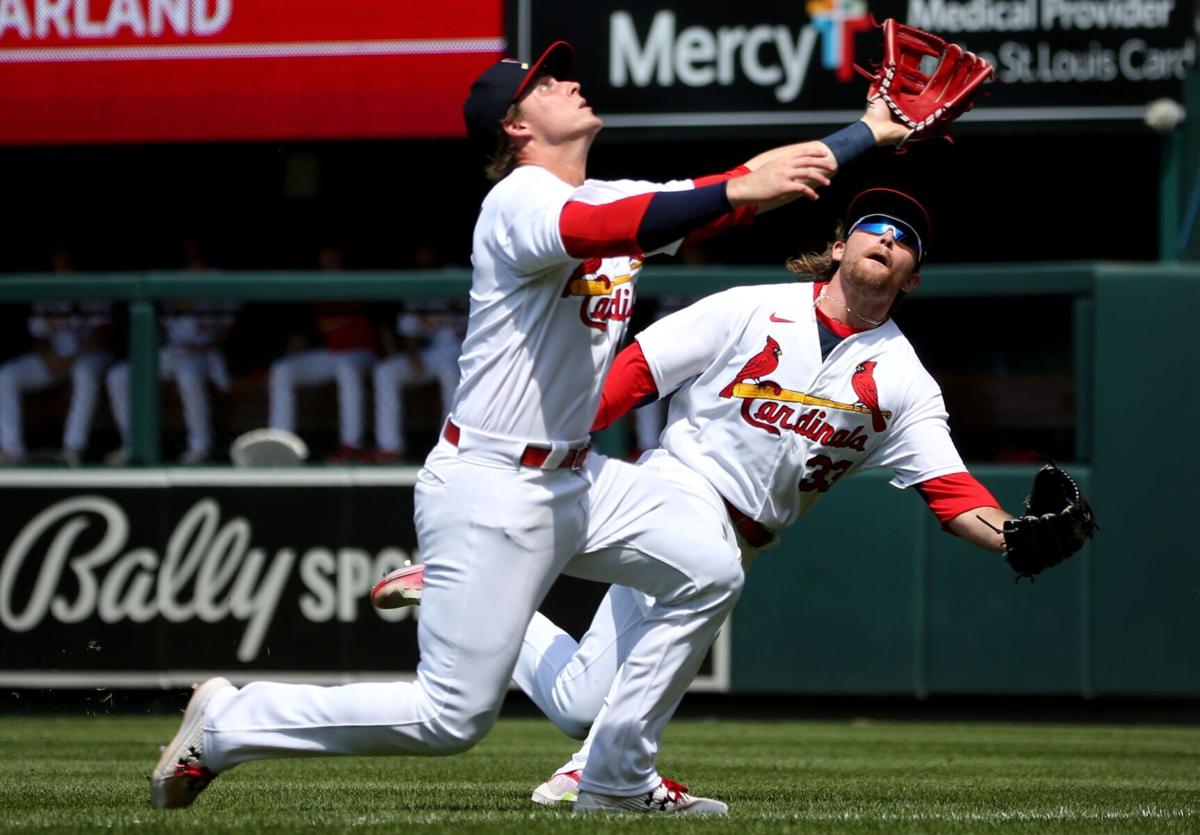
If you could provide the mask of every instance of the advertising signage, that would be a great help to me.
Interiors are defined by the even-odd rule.
[[[384,573],[419,558],[412,518],[416,469],[326,470],[275,472],[196,470],[0,473],[0,668],[0,686],[16,688],[68,687],[143,688],[183,686],[220,674],[238,683],[263,680],[321,683],[412,680],[418,660],[417,630],[420,608],[378,611],[369,604],[368,591]],[[585,630],[606,589],[601,585],[563,577],[552,589],[541,610],[577,637]],[[729,688],[729,635],[727,626],[693,686],[699,690]]]
[[[504,51],[502,0],[356,0],[351,3],[297,0],[0,0],[0,144],[425,137],[463,136],[461,104],[472,79]]]
[[[985,88],[983,104],[965,118],[977,121],[1074,121],[1098,124],[1142,118],[1146,103],[1161,97],[1179,98],[1183,76],[1196,62],[1197,26],[1195,0],[810,0],[804,3],[767,0],[758,3],[676,2],[564,4],[545,0],[526,0],[509,19],[510,39],[525,56],[560,37],[575,43],[579,54],[578,74],[587,96],[609,127],[710,127],[809,123],[836,124],[859,115],[866,84],[853,69],[881,57],[881,37],[871,20],[891,17],[933,32],[986,56],[997,69],[996,82]]]

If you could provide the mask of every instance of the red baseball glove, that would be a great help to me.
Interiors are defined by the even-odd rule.
[[[973,107],[972,100],[979,87],[994,75],[994,69],[989,62],[937,36],[889,18],[883,22],[884,52],[882,61],[873,73],[856,66],[858,72],[871,81],[867,100],[882,98],[897,120],[910,129],[904,141],[916,141],[945,133],[951,122]]]

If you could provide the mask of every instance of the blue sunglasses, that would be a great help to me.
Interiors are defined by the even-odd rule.
[[[920,239],[916,232],[908,225],[903,222],[885,215],[868,215],[857,221],[851,228],[851,232],[861,230],[873,235],[881,235],[890,230],[893,234],[894,240],[905,245],[914,250],[918,261],[920,261],[922,253],[922,247]]]

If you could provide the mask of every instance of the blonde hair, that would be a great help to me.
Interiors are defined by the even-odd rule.
[[[503,128],[503,124],[520,116],[520,105],[515,103],[510,106],[502,120],[497,142],[496,149],[484,171],[490,182],[498,182],[508,175],[517,166],[518,149]]]
[[[836,272],[839,265],[834,259],[832,253],[834,243],[845,241],[845,228],[843,222],[838,222],[834,231],[834,240],[829,242],[824,250],[820,252],[813,251],[804,253],[787,260],[785,266],[791,272],[798,275],[800,281],[825,281],[830,279]]]

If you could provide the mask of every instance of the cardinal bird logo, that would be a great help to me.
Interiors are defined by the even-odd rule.
[[[765,347],[748,361],[738,373],[733,381],[728,384],[718,395],[723,398],[729,398],[733,396],[735,385],[750,379],[761,385],[762,378],[776,370],[782,351],[778,342],[768,335]]]
[[[859,403],[864,407],[870,410],[872,417],[872,425],[875,432],[883,432],[886,428],[886,421],[879,407],[878,392],[873,376],[873,371],[877,364],[875,361],[865,361],[857,365],[850,381]]]

